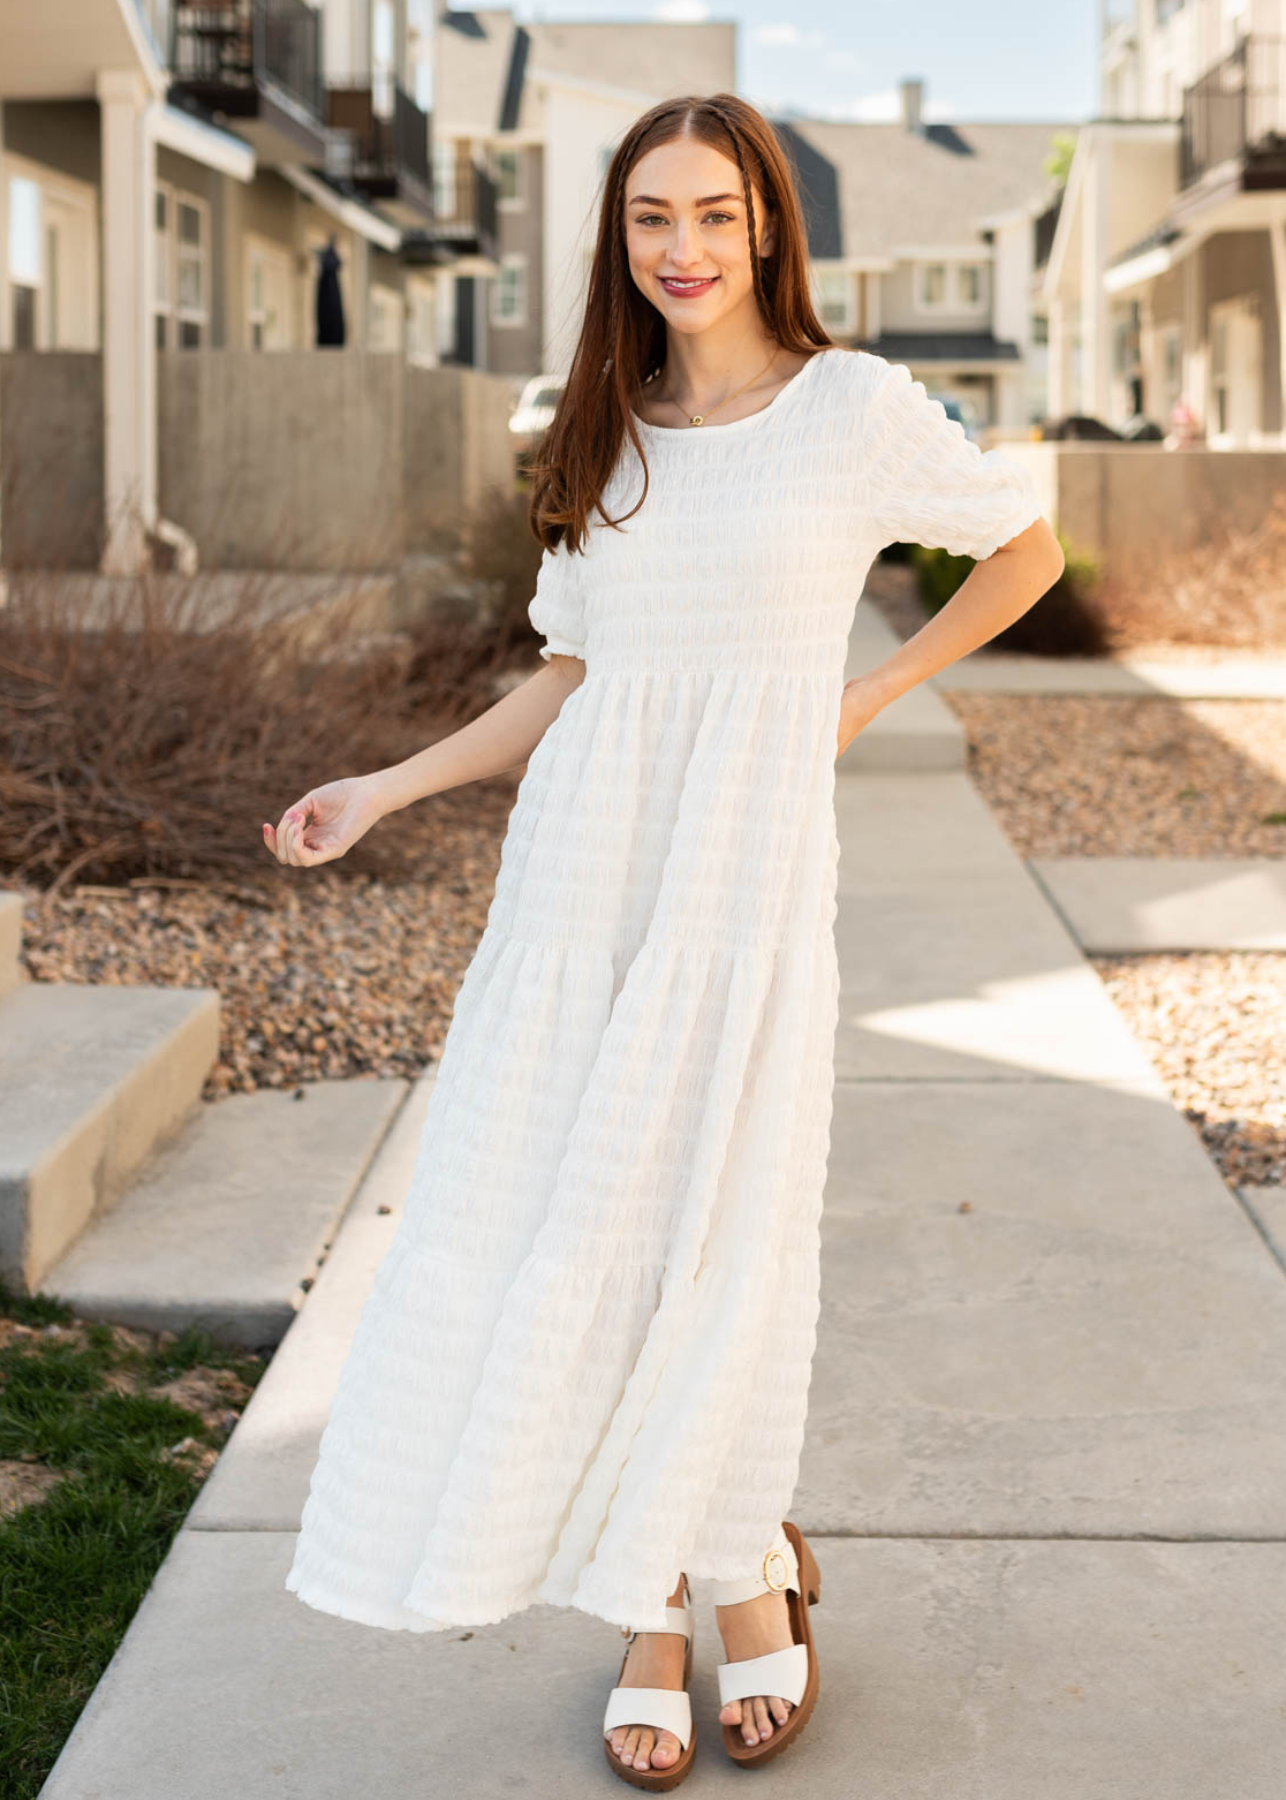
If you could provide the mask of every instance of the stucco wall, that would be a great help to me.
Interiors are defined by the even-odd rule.
[[[515,462],[507,428],[511,382],[470,368],[413,368],[395,354],[346,349],[273,352],[206,350],[162,354],[158,359],[159,512],[194,535],[202,567],[314,571],[398,570],[409,553],[459,551],[491,488],[510,486]],[[0,356],[0,405],[3,409],[3,559],[7,566],[96,568],[102,543],[103,456],[101,359],[95,352],[11,352]]]

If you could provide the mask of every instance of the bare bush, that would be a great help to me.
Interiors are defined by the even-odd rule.
[[[369,634],[369,597],[360,580],[309,610],[282,608],[280,576],[226,575],[212,606],[210,585],[169,573],[106,583],[67,573],[13,577],[0,628],[0,872],[15,882],[57,891],[73,881],[115,883],[147,878],[257,880],[261,887],[287,872],[265,855],[260,827],[315,784],[400,761],[494,702],[501,671],[535,643],[525,608],[534,587],[524,505],[512,497],[499,504],[489,533],[497,566],[507,566],[492,619],[440,620],[415,629],[410,641]],[[346,869],[398,879],[417,872],[424,834],[409,830],[369,832],[344,859]]]

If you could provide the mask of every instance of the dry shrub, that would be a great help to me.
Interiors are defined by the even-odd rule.
[[[1261,520],[1250,529],[1224,524],[1210,541],[1193,547],[1177,547],[1159,540],[1144,571],[1106,570],[1102,601],[1116,650],[1159,644],[1193,645],[1248,650],[1286,650],[1286,488],[1276,495]]]
[[[398,763],[492,704],[516,653],[533,642],[518,551],[511,585],[498,599],[496,620],[438,620],[406,636],[363,634],[369,600],[357,579],[348,594],[311,613],[282,613],[279,577],[228,576],[213,607],[209,587],[172,573],[110,584],[65,574],[11,576],[9,605],[0,612],[0,873],[13,882],[56,891],[74,882],[122,883],[150,878],[254,882],[261,892],[286,871],[265,853],[260,828],[316,784]],[[425,835],[411,829],[368,833],[343,859],[343,868],[398,880],[416,875]],[[468,784],[459,803],[477,805],[476,784]]]

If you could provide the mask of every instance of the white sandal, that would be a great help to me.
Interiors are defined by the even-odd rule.
[[[640,1686],[615,1686],[610,1691],[603,1720],[604,1748],[609,1763],[620,1778],[642,1789],[667,1790],[678,1784],[690,1771],[695,1751],[695,1738],[688,1685],[690,1680],[693,1642],[693,1608],[686,1574],[683,1579],[684,1601],[681,1607],[666,1605],[667,1630],[685,1635],[686,1642],[682,1688],[678,1690]],[[626,1766],[612,1749],[609,1732],[623,1725],[641,1725],[672,1732],[682,1746],[682,1756],[668,1767]],[[622,1660],[621,1675],[636,1631],[626,1631],[626,1650]]]
[[[760,1656],[716,1665],[721,1706],[757,1695],[776,1695],[790,1702],[792,1709],[784,1724],[774,1723],[770,1736],[756,1745],[746,1745],[738,1726],[723,1724],[724,1746],[731,1759],[744,1766],[763,1763],[793,1742],[811,1714],[818,1690],[818,1670],[809,1610],[820,1598],[820,1572],[809,1545],[794,1524],[786,1520],[764,1557],[761,1576],[713,1582],[711,1595],[716,1606],[733,1605],[771,1591],[785,1591],[794,1641],[791,1645]]]

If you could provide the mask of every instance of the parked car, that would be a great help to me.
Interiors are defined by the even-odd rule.
[[[551,421],[564,385],[564,378],[546,373],[537,375],[526,382],[507,424],[519,461],[529,458]]]
[[[927,398],[939,400],[943,405],[948,417],[960,423],[969,439],[976,440],[979,434],[976,427],[955,399],[945,394],[926,389]]]

